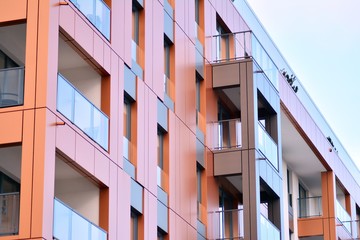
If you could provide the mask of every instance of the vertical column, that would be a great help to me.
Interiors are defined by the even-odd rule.
[[[259,173],[256,167],[256,152],[255,148],[256,134],[255,124],[257,120],[257,95],[256,84],[254,83],[253,76],[252,61],[239,64],[240,70],[240,97],[242,130],[243,128],[242,144],[243,152],[242,150],[243,188],[244,220],[244,235],[245,239],[258,239],[260,236],[259,220],[260,192]]]
[[[321,173],[322,183],[322,207],[323,213],[324,235],[324,240],[333,240],[337,239],[336,236],[336,218],[335,209],[336,193],[336,189],[335,174],[331,171],[326,171],[328,172],[323,172]]]

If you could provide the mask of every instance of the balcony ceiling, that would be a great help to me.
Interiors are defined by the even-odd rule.
[[[282,142],[282,156],[284,161],[288,164],[288,168],[299,177],[300,181],[307,189],[313,195],[321,195],[321,172],[326,171],[325,167],[321,163],[305,141],[290,121],[286,114],[281,110]]]
[[[21,174],[21,165],[22,151],[22,147],[20,146],[10,146],[8,147],[1,147],[0,150],[0,171],[1,171],[10,177],[19,182],[20,182]]]
[[[90,68],[89,64],[67,43],[60,37],[59,40],[59,58],[58,67],[60,71],[63,70],[79,68]]]
[[[15,24],[17,25],[12,25],[8,26],[0,27],[0,49],[19,65],[24,67],[25,63],[25,58],[26,36],[26,24]]]

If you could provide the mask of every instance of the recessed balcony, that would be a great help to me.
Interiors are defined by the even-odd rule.
[[[70,121],[104,149],[108,152],[109,120],[109,116],[103,112],[109,109],[108,104],[103,104],[109,100],[108,88],[106,86],[106,78],[100,70],[93,67],[87,60],[86,53],[79,53],[74,44],[60,34],[59,41],[58,77],[57,90],[57,110]]]
[[[100,0],[70,0],[79,11],[97,28],[106,39],[110,40],[110,15],[111,11],[110,9],[104,1]]]
[[[106,191],[102,191],[103,187],[101,183],[94,179],[89,179],[89,173],[83,169],[73,161],[65,156],[56,153],[55,170],[54,208],[53,213],[53,235],[55,239],[61,239],[75,240],[79,239],[90,240],[96,239],[103,240],[107,240],[107,233],[98,226],[102,226],[101,216],[107,217],[108,213],[102,208],[108,204],[107,195]],[[101,197],[103,193],[106,198]]]
[[[60,74],[58,74],[57,109],[62,114],[84,132],[88,136],[92,139],[107,151],[108,149],[109,121],[108,117],[106,115],[84,96],[68,81]]]

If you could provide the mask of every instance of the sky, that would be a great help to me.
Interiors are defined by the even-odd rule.
[[[298,78],[322,113],[342,144],[356,164],[360,169],[360,36],[360,0],[247,0],[253,10]]]

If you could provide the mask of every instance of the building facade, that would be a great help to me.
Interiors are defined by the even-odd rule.
[[[245,1],[237,0],[1,0],[0,7],[0,239],[70,239],[74,240],[153,239],[246,239],[277,240],[359,239],[360,200],[359,171]]]

